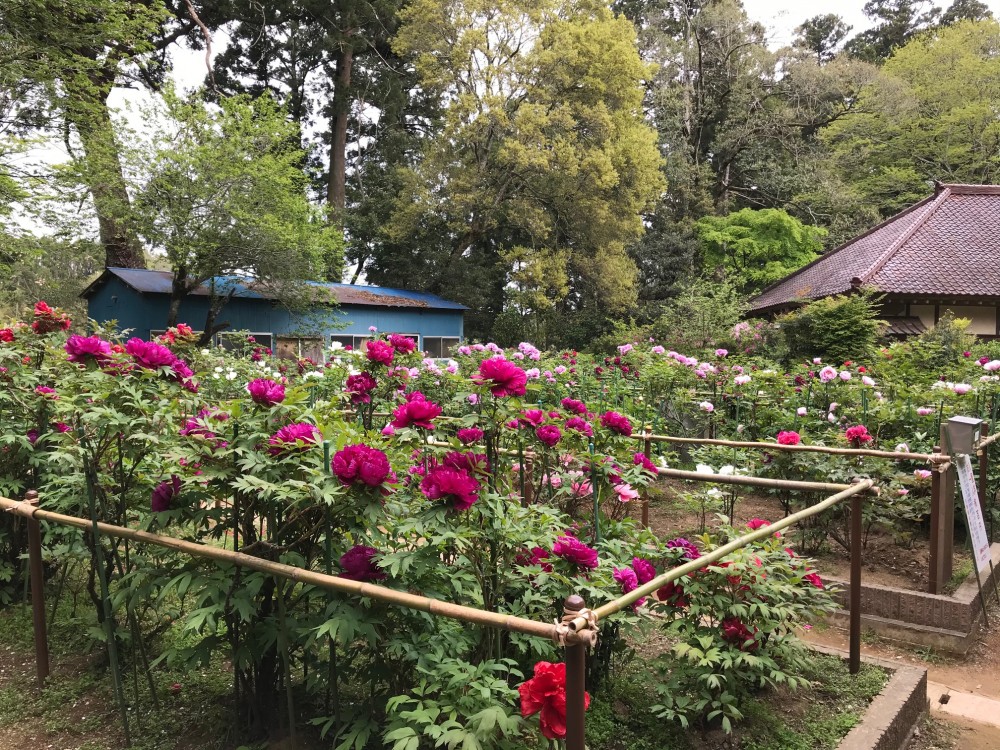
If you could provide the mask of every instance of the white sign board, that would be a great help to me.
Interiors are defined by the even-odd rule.
[[[963,500],[977,570],[981,572],[989,567],[991,559],[990,547],[978,494],[978,490],[973,472],[972,463],[969,455],[959,455],[951,457],[957,468],[957,472]]]

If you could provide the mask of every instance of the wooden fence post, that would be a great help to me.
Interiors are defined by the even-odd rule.
[[[39,687],[43,687],[50,672],[49,655],[47,636],[44,590],[44,570],[42,556],[40,523],[32,514],[26,518],[28,535],[29,567],[29,575],[31,588],[34,640],[36,656],[36,671]],[[24,502],[37,508],[38,502],[38,492],[30,489],[26,494]]]
[[[565,744],[566,750],[586,750],[585,737],[585,683],[587,643],[577,641],[565,646],[566,680],[566,733]],[[584,599],[577,595],[571,595],[564,600],[564,612],[567,617],[574,616],[586,608]]]
[[[850,585],[849,672],[853,675],[857,674],[860,669],[861,621],[861,582],[862,560],[862,524],[863,498],[861,494],[854,494],[851,499],[851,558]]]

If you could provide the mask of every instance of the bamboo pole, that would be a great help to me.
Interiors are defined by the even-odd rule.
[[[850,497],[870,491],[875,483],[870,478],[860,481],[812,506],[773,523],[744,535],[700,557],[672,569],[617,599],[603,605],[592,611],[598,620],[605,619],[627,607],[642,598],[653,594],[661,587],[684,576],[695,572],[722,559],[733,552],[750,543],[761,540],[802,520],[823,512]],[[568,624],[571,631],[581,631],[587,628],[588,624],[584,618],[576,618]]]
[[[839,448],[816,445],[784,445],[776,443],[753,441],[734,441],[719,439],[681,437],[662,435],[638,435],[637,437],[655,442],[662,442],[742,448],[755,448],[794,452],[809,452],[851,456],[865,456],[901,460],[909,460],[930,463],[939,463],[948,461],[948,456],[941,454],[930,454],[868,449]]]
[[[123,538],[167,548],[193,556],[230,564],[330,590],[374,599],[399,606],[466,622],[559,641],[558,628],[554,625],[514,616],[441,601],[381,586],[328,575],[244,554],[174,538],[99,522],[93,524],[86,519],[38,509],[24,503],[0,496],[0,507],[8,512],[28,518],[35,518],[113,537]]]
[[[786,489],[804,491],[829,492],[837,492],[849,488],[855,485],[843,484],[776,479],[732,474],[714,474],[671,469],[658,468],[658,475],[666,477],[696,481],[753,486],[776,489]]]

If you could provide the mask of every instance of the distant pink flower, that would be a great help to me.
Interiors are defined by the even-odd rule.
[[[735,376],[733,383],[737,385],[743,385],[747,384],[751,382],[751,376],[744,374]]]
[[[798,407],[796,412],[799,417],[803,417],[807,415],[808,412],[807,407],[803,406],[802,407]]]
[[[589,437],[593,437],[593,429],[590,423],[584,419],[579,417],[572,417],[566,420],[565,425],[566,428],[572,430],[582,433]]]
[[[282,402],[285,398],[285,391],[284,386],[271,380],[262,378],[253,380],[246,386],[251,398],[256,404],[267,407],[272,407]]]
[[[478,372],[471,377],[473,381],[490,387],[491,393],[494,397],[521,396],[525,395],[527,376],[524,370],[501,356],[497,356],[481,362]]]
[[[44,301],[40,301],[35,304],[34,311],[34,315],[35,319],[31,325],[32,330],[37,334],[45,334],[60,330],[64,331],[69,329],[71,325],[71,320],[69,316],[57,308],[51,308]]]
[[[468,428],[464,428],[457,431],[456,435],[459,441],[465,445],[469,445],[479,441],[483,438],[484,433],[481,429],[473,427]]]
[[[831,366],[825,366],[820,370],[819,375],[820,380],[825,383],[836,379],[838,375],[837,370]]]
[[[715,349],[715,356],[722,358],[726,357],[728,354],[728,350],[723,348]]]
[[[540,409],[529,409],[522,412],[520,422],[535,427],[541,425],[547,417],[546,412]]]
[[[598,568],[598,552],[577,539],[571,535],[567,534],[558,537],[552,548],[554,554],[581,568],[588,569]]]
[[[53,422],[53,427],[57,432],[61,433],[65,433],[70,432],[72,428],[68,424],[61,422]]]
[[[792,446],[800,444],[801,440],[799,433],[792,431],[782,431],[777,434],[777,440],[778,444]]]
[[[665,353],[665,348],[660,345],[656,345],[651,348],[651,353],[661,355]]]
[[[918,480],[929,479],[932,475],[932,471],[924,469],[915,469],[914,471],[914,475]]]
[[[639,492],[632,487],[627,483],[621,482],[614,485],[613,488],[617,495],[620,502],[625,503],[631,502],[639,497]]]
[[[157,343],[144,341],[138,338],[131,338],[126,345],[126,351],[140,367],[147,369],[158,369],[171,366],[177,358],[168,348]]]
[[[369,361],[387,366],[392,364],[394,358],[395,350],[391,344],[383,340],[377,339],[368,341],[366,355]]]
[[[447,466],[439,465],[430,469],[420,484],[420,490],[430,500],[443,500],[457,511],[464,511],[471,507],[477,501],[480,483],[466,472]]]
[[[50,387],[46,386],[38,386],[34,389],[37,394],[55,401],[59,398],[56,390]]]
[[[9,328],[0,328],[0,343],[10,343],[14,341],[15,337],[13,329]]]
[[[517,555],[514,560],[514,564],[520,566],[539,565],[544,572],[551,573],[553,569],[551,563],[545,561],[551,557],[549,551],[541,547],[536,546]]]
[[[185,389],[193,393],[198,393],[198,385],[194,378],[194,373],[184,360],[177,358],[171,365],[171,369],[173,374],[172,378],[175,382],[179,382]]]
[[[26,436],[30,444],[34,446],[39,439],[39,435],[38,431],[34,429],[27,430]]]
[[[439,416],[442,410],[438,404],[426,400],[423,394],[419,391],[415,391],[407,395],[407,400],[398,406],[393,412],[393,420],[390,424],[396,429],[413,427],[431,430],[434,426],[431,421]]]
[[[97,336],[86,337],[74,335],[69,337],[64,347],[70,362],[85,364],[92,360],[101,365],[110,358],[112,353],[111,344]]]
[[[295,423],[282,427],[269,438],[269,453],[273,456],[292,451],[308,449],[321,441],[322,436],[317,427],[307,423]]]
[[[570,412],[577,414],[582,415],[587,413],[587,406],[581,401],[566,397],[561,400],[561,404],[564,409]]]
[[[633,454],[633,465],[642,466],[644,470],[651,474],[655,477],[658,476],[658,469],[644,452],[637,452]]]
[[[959,395],[964,395],[968,393],[972,390],[972,386],[970,384],[962,383],[956,383],[953,387],[954,392]]]
[[[929,407],[918,407],[916,410],[917,414],[921,416],[927,416],[934,413],[934,409]]]
[[[631,422],[623,415],[614,411],[608,411],[600,416],[601,425],[612,432],[627,437],[632,435],[633,429]]]
[[[707,401],[699,402],[699,408],[703,411],[710,413],[714,412],[715,408],[713,404]]]
[[[376,549],[362,545],[356,545],[338,559],[340,566],[343,570],[338,576],[345,579],[366,582],[372,582],[386,579],[386,574],[379,569],[374,560],[378,553]]]
[[[839,372],[839,378],[843,381],[847,381],[851,380],[852,376],[850,372],[846,370]]]

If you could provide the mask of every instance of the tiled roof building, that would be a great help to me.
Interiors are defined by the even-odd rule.
[[[869,286],[885,294],[883,311],[893,334],[908,335],[930,328],[946,309],[973,321],[969,331],[986,337],[1000,334],[997,306],[1000,302],[1000,185],[940,184],[932,195],[765,289],[751,303],[752,314],[768,315],[790,309],[800,303]]]

